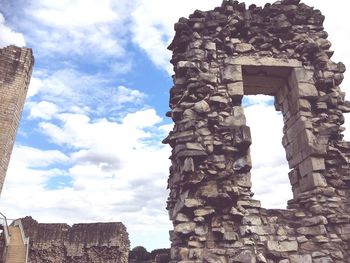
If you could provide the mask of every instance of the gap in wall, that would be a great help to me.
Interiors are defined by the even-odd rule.
[[[251,129],[252,143],[250,147],[252,162],[252,168],[251,172],[252,178],[252,192],[255,193],[253,198],[261,201],[262,207],[267,208],[276,208],[285,209],[287,205],[287,201],[292,199],[292,191],[288,176],[289,169],[284,147],[282,146],[283,126],[283,117],[281,113],[276,111],[274,105],[274,97],[265,95],[245,95],[243,99],[243,105],[248,125]]]

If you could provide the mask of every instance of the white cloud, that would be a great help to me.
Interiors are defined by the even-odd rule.
[[[168,244],[168,232],[170,225],[165,207],[165,203],[167,196],[166,185],[168,173],[170,149],[166,146],[161,145],[159,141],[150,143],[144,139],[165,136],[163,129],[159,123],[161,119],[152,108],[128,114],[119,122],[112,122],[105,119],[94,120],[83,114],[57,113],[58,125],[46,121],[41,124],[43,131],[55,143],[69,147],[68,153],[64,154],[58,151],[44,151],[29,147],[20,146],[15,149],[9,169],[6,182],[0,202],[2,207],[10,217],[18,217],[30,215],[42,222],[62,222],[121,221],[125,223],[133,241],[133,246],[140,245],[153,249]],[[59,176],[70,178],[70,183],[56,189],[49,189],[50,181]],[[156,232],[160,234],[160,239],[149,240],[150,236]],[[54,169],[50,167],[62,167]]]
[[[31,81],[29,89],[29,97],[32,101],[44,101],[56,104],[61,112],[67,111],[71,112],[73,108],[87,111],[91,111],[97,114],[104,115],[115,113],[126,105],[141,105],[147,97],[145,93],[141,92],[140,90],[128,88],[124,86],[114,86],[112,77],[100,74],[92,75],[69,68],[55,71],[49,74],[43,71],[38,71],[34,72],[34,76]],[[38,111],[38,105],[33,109]],[[40,114],[46,114],[42,110]],[[31,117],[35,117],[33,112]],[[53,110],[52,107],[47,110]],[[40,109],[45,110],[42,106]]]
[[[116,122],[111,122],[106,119],[101,119],[92,121],[87,115],[82,114],[64,113],[58,115],[57,118],[61,120],[61,124],[59,125],[48,122],[43,122],[38,125],[46,135],[54,142],[61,145],[65,144],[75,148],[86,148],[95,147],[95,149],[112,149],[116,148],[123,149],[127,149],[138,148],[140,141],[146,138],[150,138],[152,134],[144,128],[150,128],[162,120],[156,113],[154,109],[148,109],[132,113],[128,113],[120,123]]]
[[[4,16],[0,13],[0,48],[10,45],[14,45],[22,47],[26,45],[25,40],[23,34],[15,32],[11,28],[6,25]]]
[[[40,102],[36,104],[35,103],[30,107],[30,111],[29,118],[40,118],[46,120],[50,120],[55,115],[59,112],[57,105],[51,102],[43,101]]]
[[[27,30],[30,41],[34,43],[40,56],[44,56],[51,57],[58,54],[65,57],[69,54],[72,56],[89,56],[91,61],[102,61],[107,57],[120,58],[126,55],[125,45],[127,29],[125,25],[131,4],[127,1],[123,0],[118,2],[117,4],[109,0],[104,0],[98,1],[94,0],[56,1],[39,0],[30,2],[25,10],[25,14],[31,19],[35,27]]]
[[[34,96],[42,89],[44,85],[42,80],[40,78],[36,77],[33,75],[30,80],[30,82],[27,94],[27,98],[30,98]]]
[[[33,3],[32,6],[33,16],[39,20],[44,24],[49,26],[66,28],[77,27],[79,28],[84,27],[88,27],[100,23],[112,22],[118,20],[119,16],[111,7],[111,1],[107,0],[101,0],[97,1],[93,0],[77,0],[73,1],[69,0],[54,1],[40,0]]]
[[[46,167],[56,163],[68,162],[69,160],[68,156],[57,150],[42,150],[35,148],[21,145],[17,145],[14,147],[13,154],[17,157],[14,161],[21,163],[26,163],[27,165],[26,166],[31,168],[38,167]]]
[[[127,127],[144,128],[153,126],[158,123],[163,119],[157,115],[154,109],[147,109],[149,110],[145,110],[127,114],[123,120],[123,124],[127,126]]]
[[[195,0],[187,1],[183,0],[173,1],[151,0],[137,0],[137,4],[135,9],[132,13],[132,24],[131,28],[133,36],[133,40],[139,47],[145,51],[155,65],[165,70],[170,74],[172,74],[172,67],[169,62],[172,53],[166,49],[174,35],[174,23],[178,21],[179,18],[183,16],[187,17],[192,12],[197,9],[209,10],[221,4],[220,0],[210,1]]]
[[[115,94],[113,99],[111,99],[118,105],[122,105],[126,103],[133,103],[137,104],[143,101],[146,96],[145,94],[138,90],[130,89],[123,86],[118,86],[117,89],[116,94]]]

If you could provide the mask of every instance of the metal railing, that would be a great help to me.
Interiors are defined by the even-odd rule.
[[[3,222],[3,230],[4,234],[5,244],[2,257],[2,262],[6,262],[5,261],[7,254],[7,249],[10,242],[10,238],[9,229],[7,222],[7,220],[6,216],[2,213],[0,211],[0,215]]]
[[[21,219],[18,219],[14,220],[12,224],[19,227],[23,243],[26,248],[26,250],[25,263],[28,263],[29,244],[29,237],[26,237],[25,234],[24,229],[22,224]]]

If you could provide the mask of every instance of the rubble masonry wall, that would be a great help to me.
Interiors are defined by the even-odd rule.
[[[174,84],[170,92],[170,110],[167,114],[175,123],[174,129],[164,141],[172,147],[170,174],[168,184],[170,191],[167,208],[174,227],[171,233],[171,262],[193,263],[198,262],[247,263],[262,262],[293,263],[350,262],[350,216],[349,211],[350,161],[350,143],[343,140],[344,113],[350,112],[350,103],[345,100],[345,94],[340,88],[345,67],[342,63],[334,63],[331,59],[333,52],[323,27],[324,16],[319,11],[296,0],[285,0],[259,7],[252,5],[246,8],[245,4],[229,0],[213,10],[205,12],[197,10],[188,18],[181,18],[175,25],[176,36],[169,47],[173,52],[172,62],[175,71]],[[249,153],[251,141],[250,130],[246,123],[241,98],[246,94],[262,94],[274,96],[276,109],[283,114],[284,125],[282,141],[290,169],[289,177],[293,194],[286,210],[262,208],[259,201],[252,198],[250,172],[252,165]]]
[[[47,263],[45,262],[55,263],[127,263],[130,244],[127,232],[125,226],[121,223],[103,223],[75,224],[71,227],[66,224],[45,224],[39,223],[30,217],[26,217],[21,220],[24,230],[25,237],[29,237],[29,263]]]

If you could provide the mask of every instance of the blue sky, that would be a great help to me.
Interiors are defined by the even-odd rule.
[[[172,127],[171,121],[164,116],[168,108],[169,90],[172,85],[172,68],[169,62],[171,54],[166,48],[173,36],[173,24],[182,16],[187,16],[196,9],[209,10],[222,3],[217,0],[128,0],[0,0],[0,47],[13,44],[32,48],[36,59],[35,66],[21,123],[0,202],[1,209],[10,219],[30,215],[41,222],[65,222],[69,223],[107,221],[121,221],[127,226],[132,246],[141,245],[151,249],[169,246],[168,232],[171,227],[165,207],[167,196],[166,183],[168,175],[170,148],[160,143]],[[253,162],[253,190],[266,208],[283,208],[291,197],[284,151],[278,138],[282,138],[282,117],[271,107],[271,98],[251,97],[245,110],[248,123],[251,127],[253,138],[252,156]],[[307,0],[307,4],[317,6],[326,16],[326,29],[329,33],[335,52],[334,60],[350,65],[350,53],[347,42],[350,32],[347,13],[346,1],[335,0],[331,6],[328,1]],[[341,87],[349,93],[347,75]],[[258,0],[245,2],[263,5],[266,1]],[[346,135],[350,139],[348,121]],[[271,125],[266,127],[266,118]]]

